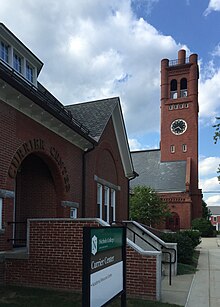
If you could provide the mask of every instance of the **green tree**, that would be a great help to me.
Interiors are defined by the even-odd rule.
[[[130,199],[130,218],[144,224],[151,226],[158,224],[164,220],[167,217],[171,215],[167,203],[161,200],[161,199],[152,188],[145,186],[136,186],[133,190]]]
[[[218,123],[212,127],[216,128],[215,129],[215,133],[213,138],[214,138],[215,145],[217,142],[219,138],[220,140],[220,117],[216,117],[216,121],[217,119]]]
[[[214,143],[216,144],[217,142],[220,138],[220,117],[216,117],[217,122],[218,122],[217,124],[213,126],[215,129],[215,133],[213,139],[214,137]],[[220,180],[220,167],[219,165],[217,172],[219,174],[218,177],[219,182]]]
[[[208,208],[206,203],[202,198],[202,217],[207,220],[209,220],[209,219],[211,216],[211,212],[209,208]]]
[[[194,229],[200,231],[202,237],[210,237],[214,236],[214,229],[210,221],[203,218],[197,218],[192,221],[192,229]]]

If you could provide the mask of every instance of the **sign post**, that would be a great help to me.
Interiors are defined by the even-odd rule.
[[[121,294],[121,306],[126,306],[126,227],[85,227],[83,230],[83,284],[82,288],[83,296],[83,307],[97,307],[106,305],[115,298]]]

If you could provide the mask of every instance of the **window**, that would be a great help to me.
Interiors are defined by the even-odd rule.
[[[117,217],[116,216],[116,194],[118,187],[115,185],[111,183],[104,180],[100,179],[101,183],[97,181],[97,218],[100,218],[109,223],[116,221]]]
[[[115,197],[116,193],[115,190],[111,189],[111,218],[110,216],[111,221],[116,221],[115,207],[116,203],[115,205],[116,200]]]
[[[177,99],[177,80],[173,79],[172,81],[171,79],[170,88],[170,98],[173,99]]]
[[[102,219],[102,186],[103,185],[99,184],[97,186],[97,217]]]
[[[9,61],[8,50],[9,52],[9,46],[3,42],[1,40],[1,51],[0,55],[1,59],[8,63]]]
[[[190,107],[189,106],[188,103],[185,103],[184,106],[186,108]]]
[[[71,208],[70,211],[70,218],[75,219],[77,218],[77,208]]]
[[[171,153],[175,153],[175,146],[173,145],[170,146],[170,151]]]
[[[173,105],[169,105],[169,110],[173,110]]]
[[[0,228],[1,230],[3,225],[2,224],[2,215],[3,211],[2,208],[3,202],[1,197],[0,200]]]
[[[213,221],[216,222],[217,222],[217,216],[213,216]]]
[[[182,150],[183,152],[187,152],[187,145],[185,144],[182,145]]]
[[[178,104],[175,104],[174,107],[174,109],[178,109]]]
[[[33,82],[33,72],[34,70],[32,66],[28,63],[26,63],[26,79],[30,81],[31,82]]]
[[[109,223],[109,193],[110,189],[108,187],[104,187],[104,220]]]
[[[183,97],[187,97],[187,93],[188,95],[187,90],[187,80],[186,78],[182,78],[180,82],[180,96]]]
[[[22,59],[18,54],[14,53],[13,60],[13,65],[14,69],[20,73],[22,73]]]
[[[180,104],[179,107],[181,109],[183,109],[184,105],[182,104]]]

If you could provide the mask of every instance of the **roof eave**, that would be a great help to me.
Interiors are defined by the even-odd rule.
[[[129,145],[124,122],[119,98],[118,99],[118,103],[117,103],[112,115],[113,125],[114,125],[116,137],[122,162],[125,174],[126,177],[131,180],[131,179],[135,178],[135,173],[132,160],[131,157]]]

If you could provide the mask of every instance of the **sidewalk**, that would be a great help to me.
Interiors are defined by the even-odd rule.
[[[197,269],[198,270],[195,275],[182,275],[173,277],[172,286],[168,285],[167,279],[163,280],[162,285],[162,302],[167,302],[176,304],[181,306],[190,307],[220,307],[220,237],[214,238],[203,238],[201,244],[197,247],[200,251],[200,255]]]
[[[168,276],[165,277],[162,282],[162,295],[161,302],[174,304],[182,306],[185,306],[191,286],[194,276],[194,274],[184,274],[186,275],[182,275],[172,276],[172,285],[170,286],[168,282]]]

